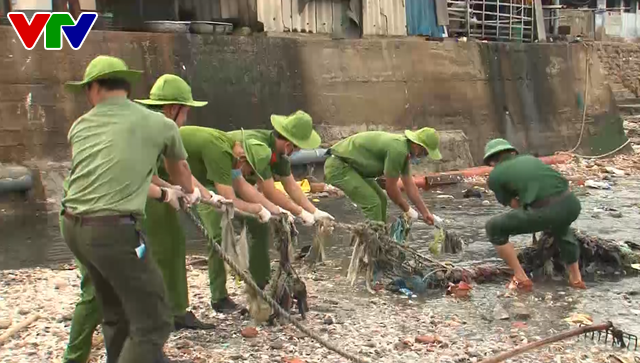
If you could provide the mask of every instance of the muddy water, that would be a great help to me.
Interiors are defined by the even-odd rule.
[[[455,301],[442,297],[442,292],[434,292],[412,301],[397,297],[398,304],[425,303],[440,315],[451,316],[455,315],[466,323],[459,327],[459,334],[470,339],[480,339],[487,334],[496,334],[512,328],[512,321],[494,321],[493,316],[494,305],[499,304],[509,311],[519,307],[529,311],[528,336],[547,336],[555,330],[567,329],[561,320],[575,312],[589,314],[598,321],[611,320],[626,330],[640,334],[640,278],[632,277],[611,281],[591,282],[589,292],[575,291],[567,288],[564,281],[554,281],[538,284],[535,293],[514,298],[503,298],[504,288],[502,284],[486,284],[477,287],[468,301]],[[0,211],[0,269],[25,268],[71,262],[72,257],[58,233],[58,216],[54,213],[25,216],[14,216]],[[640,224],[640,180],[620,179],[615,182],[612,190],[580,189],[576,191],[583,204],[583,212],[575,225],[585,232],[603,237],[640,242],[639,234]],[[488,218],[505,210],[491,196],[484,199],[464,199],[459,186],[425,193],[425,199],[434,213],[446,219],[448,227],[464,238],[468,245],[462,254],[451,258],[453,260],[479,260],[496,257],[493,247],[485,240],[484,223]],[[347,199],[324,199],[318,205],[346,223],[353,223],[363,220],[358,209]],[[337,230],[327,251],[329,259],[342,261],[344,275],[350,252],[347,233]],[[433,228],[417,222],[413,227],[412,244],[419,249],[426,249],[426,244],[433,239]],[[204,241],[185,218],[188,235],[188,252],[200,254],[205,251]],[[300,245],[310,243],[312,230],[301,227]],[[529,240],[531,236],[521,236],[515,241],[521,244]],[[398,209],[390,205],[389,215],[399,215]]]
[[[498,303],[510,312],[517,308],[523,308],[532,315],[527,321],[527,333],[528,337],[547,336],[558,330],[566,329],[567,325],[562,320],[574,313],[583,313],[591,316],[597,321],[611,321],[622,329],[640,335],[640,276],[628,278],[590,283],[588,292],[572,290],[566,287],[565,281],[550,281],[537,284],[535,293],[513,298],[504,298],[504,284],[486,284],[477,287],[468,301],[455,301],[443,297],[442,292],[433,292],[417,299],[417,302],[428,304],[437,315],[456,316],[466,322],[459,329],[459,334],[469,339],[484,339],[488,335],[511,330],[513,321],[494,321],[494,308]],[[640,180],[621,179],[616,180],[612,190],[576,189],[582,203],[583,211],[575,226],[584,232],[606,238],[640,242]],[[480,199],[463,199],[460,188],[444,188],[438,191],[426,193],[425,198],[433,213],[447,219],[447,226],[465,239],[467,247],[460,256],[451,256],[450,260],[482,260],[497,257],[484,232],[484,223],[490,217],[506,210],[491,197],[484,197],[490,204]],[[341,222],[356,222],[360,217],[359,212],[347,199],[326,202],[327,211],[341,216]],[[343,259],[343,271],[345,271],[351,251],[346,247],[349,237],[337,230],[334,243],[328,250],[329,258]],[[414,247],[426,250],[426,246],[433,238],[433,228],[417,222],[413,227],[411,240]],[[514,240],[521,245],[530,241],[531,236],[520,236]],[[400,212],[393,206],[390,210],[390,215],[396,215]],[[398,297],[398,303],[410,303],[405,299]]]

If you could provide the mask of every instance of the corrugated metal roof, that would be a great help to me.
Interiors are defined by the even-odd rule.
[[[289,2],[289,0],[259,0],[257,6],[258,16],[258,20],[264,24],[264,30],[267,32],[284,32],[283,14],[282,3],[284,1]]]
[[[343,12],[342,0],[312,0],[305,3],[298,0],[259,0],[257,6],[258,16],[258,20],[264,24],[265,31],[270,32],[287,32],[292,31],[314,33],[332,33],[334,24],[334,18],[336,11]]]
[[[406,22],[406,9],[405,0],[363,0],[363,20],[362,22],[364,35],[407,35]]]

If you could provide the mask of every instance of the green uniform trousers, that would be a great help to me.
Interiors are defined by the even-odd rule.
[[[95,296],[102,309],[103,315],[102,325],[108,363],[153,363],[161,361],[163,357],[162,349],[173,328],[170,309],[165,296],[165,290],[161,273],[148,255],[138,258],[135,251],[140,244],[140,235],[133,223],[125,224],[103,224],[87,225],[80,220],[64,218],[62,222],[62,230],[65,241],[78,260],[84,265],[95,287]]]
[[[535,209],[516,209],[494,217],[487,221],[485,228],[490,242],[495,245],[503,245],[507,243],[511,235],[525,234],[546,231],[551,232],[560,251],[560,257],[565,264],[572,264],[578,261],[580,251],[578,242],[570,226],[578,217],[581,211],[581,203],[573,193],[569,193],[568,195],[546,207]]]
[[[189,304],[186,270],[186,258],[185,235],[179,220],[179,215],[170,205],[148,199],[145,210],[146,217],[143,224],[147,239],[147,251],[158,266],[162,274],[170,306],[174,316],[180,316],[184,315]],[[76,305],[71,324],[69,342],[64,355],[63,362],[87,363],[91,350],[93,333],[102,320],[102,311],[95,297],[95,289],[85,267],[78,262],[78,266],[81,276],[81,295],[80,300]],[[62,226],[62,216],[59,224]]]
[[[354,169],[342,160],[334,156],[326,160],[324,168],[326,183],[338,188],[344,192],[346,196],[358,206],[369,220],[375,221],[386,222],[387,198],[386,194],[374,179],[365,179]]]
[[[86,268],[80,262],[76,260],[76,264],[81,275],[81,289],[80,300],[76,304],[72,319],[69,337],[69,341],[63,357],[63,363],[69,362],[86,363],[90,356],[92,344],[92,337],[98,325],[102,323],[102,309],[95,296],[95,289]]]
[[[180,223],[178,212],[170,205],[148,198],[145,210],[146,217],[142,224],[147,238],[147,245],[153,259],[158,266],[162,274],[167,293],[167,297],[174,316],[184,316],[189,305],[186,260],[186,240],[185,233]]]
[[[249,234],[249,270],[255,282],[260,286],[266,285],[269,280],[271,271],[270,268],[269,249],[271,238],[271,232],[269,223],[260,223],[256,218],[248,218],[236,217],[236,219],[246,222]],[[208,263],[210,285],[211,301],[214,303],[228,296],[226,285],[227,277],[224,262],[213,249],[209,244]],[[222,243],[222,235],[221,222],[222,214],[216,211],[213,207],[202,203],[195,206],[199,216],[210,237],[219,245]]]

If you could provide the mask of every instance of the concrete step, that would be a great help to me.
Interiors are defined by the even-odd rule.
[[[620,108],[621,107],[624,105],[640,105],[640,98],[633,96],[634,97],[629,97],[622,99],[616,99],[616,102]]]

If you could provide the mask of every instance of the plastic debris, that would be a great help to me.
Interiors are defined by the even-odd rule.
[[[593,324],[593,318],[588,315],[579,313],[576,313],[565,319],[565,321],[573,325],[589,325]]]
[[[588,180],[585,182],[585,186],[591,188],[596,189],[600,189],[607,190],[611,189],[611,185],[609,183],[605,182],[600,182],[592,180]]]

